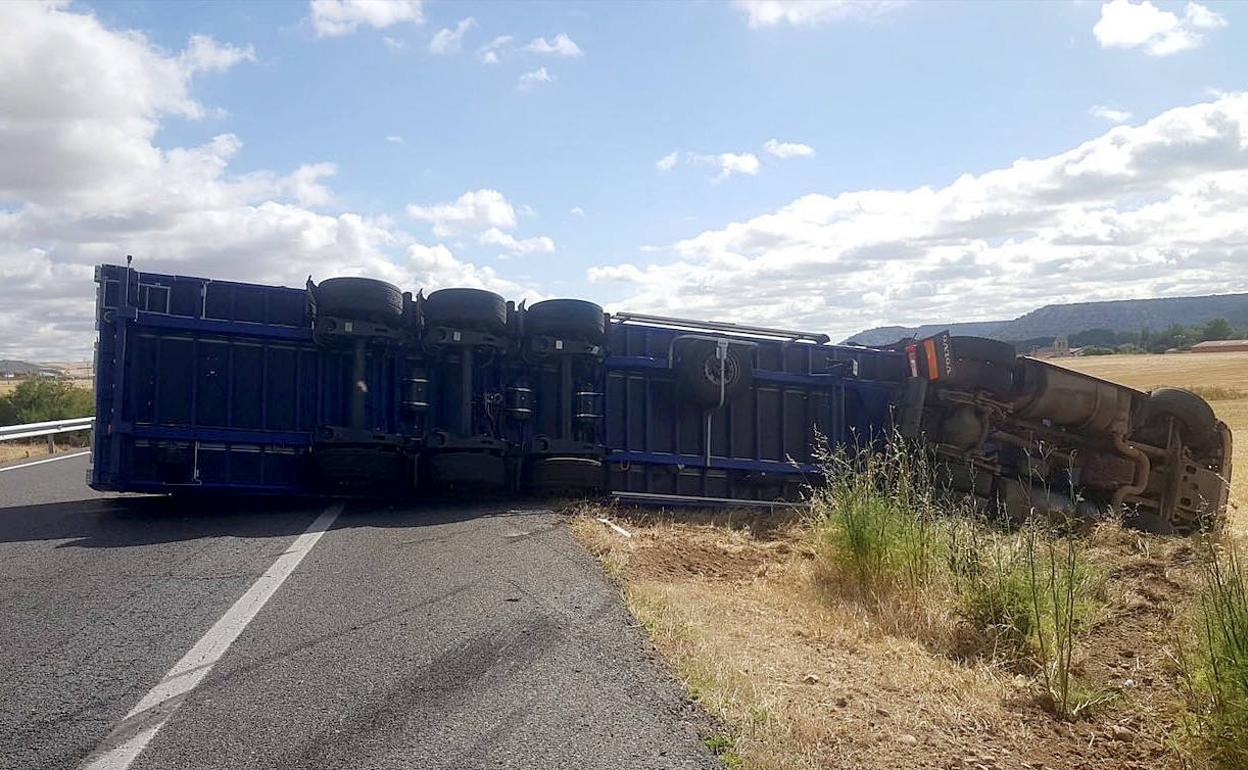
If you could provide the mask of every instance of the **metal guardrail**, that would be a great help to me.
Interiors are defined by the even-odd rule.
[[[95,417],[84,417],[63,420],[33,423],[20,425],[0,426],[0,441],[48,436],[50,441],[52,436],[58,434],[92,429]]]

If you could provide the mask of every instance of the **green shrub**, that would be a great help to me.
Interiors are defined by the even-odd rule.
[[[822,459],[827,485],[814,494],[815,531],[827,567],[851,580],[860,592],[876,598],[927,584],[938,561],[935,536],[932,473],[925,456],[898,438],[880,451],[842,451]]]
[[[23,382],[7,396],[0,398],[0,424],[19,424],[60,420],[94,415],[94,403],[92,391],[78,387],[68,382],[49,379],[31,379]]]
[[[19,424],[17,409],[13,404],[9,395],[0,396],[0,426]]]
[[[950,565],[960,613],[992,645],[989,651],[994,659],[1005,653],[1012,662],[1029,656],[1034,623],[1026,571],[1020,558],[1016,538],[990,530],[984,522],[973,520],[950,525]]]

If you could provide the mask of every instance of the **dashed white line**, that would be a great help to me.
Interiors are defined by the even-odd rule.
[[[164,725],[253,619],[342,512],[344,503],[336,503],[325,510],[242,596],[139,702],[113,730],[103,742],[83,763],[84,770],[125,770],[141,753]]]
[[[14,466],[0,467],[0,472],[15,470],[40,465],[47,463],[89,455],[90,450],[60,455]]]

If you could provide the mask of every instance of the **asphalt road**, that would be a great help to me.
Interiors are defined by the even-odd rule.
[[[0,769],[59,770],[81,767],[127,739],[141,746],[129,767],[145,770],[220,768],[720,768],[700,739],[704,718],[686,703],[592,559],[575,544],[560,517],[538,507],[501,503],[458,507],[349,503],[214,664],[169,682],[167,672],[222,627],[281,561],[300,549],[300,537],[327,510],[327,502],[233,500],[195,505],[165,499],[100,495],[85,487],[86,457],[0,472]],[[129,714],[156,687],[178,686],[197,681],[187,692],[161,704],[160,729],[151,736]]]

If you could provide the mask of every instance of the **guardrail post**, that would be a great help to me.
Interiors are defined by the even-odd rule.
[[[49,454],[54,454],[56,450],[55,438],[53,434],[47,434],[47,440],[48,450]]]

